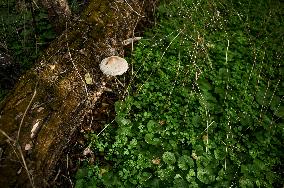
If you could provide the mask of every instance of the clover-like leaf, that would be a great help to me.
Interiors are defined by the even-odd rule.
[[[170,165],[175,163],[176,161],[176,159],[174,153],[169,152],[165,152],[162,157],[163,161],[168,164]]]

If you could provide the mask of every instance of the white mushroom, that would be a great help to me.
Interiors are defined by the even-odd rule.
[[[114,76],[119,75],[121,75],[126,72],[128,68],[128,64],[126,60],[120,57],[116,56],[110,56],[110,57],[103,59],[101,63],[100,64],[100,70],[106,75]]]

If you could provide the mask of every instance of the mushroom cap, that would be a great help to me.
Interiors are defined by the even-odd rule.
[[[126,60],[120,57],[116,56],[111,56],[102,60],[102,62],[100,64],[100,70],[104,73],[102,74],[114,76],[119,75],[121,75],[126,72],[128,68],[128,64]]]

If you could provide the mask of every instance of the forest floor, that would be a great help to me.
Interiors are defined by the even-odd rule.
[[[279,1],[260,1],[256,2],[248,0],[233,1],[219,0],[214,1],[200,0],[175,0],[168,3],[161,3],[156,13],[156,24],[143,35],[141,40],[127,58],[132,67],[124,85],[123,77],[119,78],[125,87],[120,96],[124,97],[115,103],[116,117],[101,131],[87,135],[90,158],[84,161],[76,175],[76,187],[206,187],[283,187],[283,162],[284,152],[281,146],[284,140],[283,123],[284,110],[283,101],[284,88],[283,45],[283,4]]]
[[[58,167],[54,185],[60,187],[64,185],[79,187],[251,187],[284,187],[284,153],[282,144],[284,140],[284,104],[283,25],[284,6],[282,2],[271,0],[254,1],[248,0],[231,1],[227,0],[173,0],[167,3],[162,1],[155,13],[154,24],[144,32],[140,28],[135,34],[143,39],[136,43],[133,48],[126,49],[126,59],[131,65],[127,75],[117,78],[117,91],[104,93],[93,112],[97,118],[91,126],[82,126],[76,144],[65,151],[65,155]],[[55,36],[48,23],[46,14],[40,10],[37,15],[40,25],[40,39],[35,46],[33,39],[33,28],[29,27],[31,15],[27,12],[19,14],[14,10],[9,10],[7,14],[15,15],[3,22],[0,32],[5,38],[6,43],[16,61],[20,62],[25,70],[40,55],[42,50]],[[0,8],[7,11],[7,6],[0,4]],[[0,89],[0,98],[7,92]]]

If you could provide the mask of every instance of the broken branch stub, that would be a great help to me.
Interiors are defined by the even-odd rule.
[[[104,74],[110,76],[114,76],[121,75],[126,72],[128,68],[128,64],[126,60],[120,57],[116,56],[111,56],[111,57],[104,58],[100,64],[100,69],[103,73]]]

